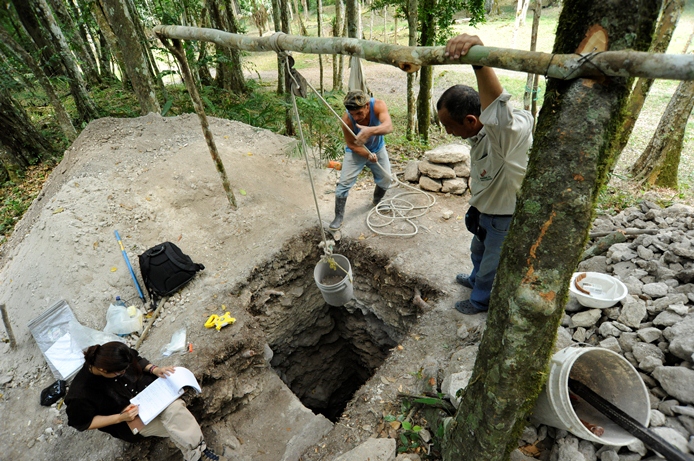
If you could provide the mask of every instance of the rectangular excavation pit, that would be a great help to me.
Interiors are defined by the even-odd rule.
[[[372,376],[417,320],[419,308],[412,302],[416,288],[424,299],[434,297],[436,292],[423,281],[399,272],[389,264],[388,258],[357,242],[343,240],[335,252],[347,256],[352,266],[355,299],[340,307],[331,306],[326,303],[313,278],[313,271],[322,254],[318,247],[318,236],[309,234],[293,239],[268,264],[255,269],[243,291],[250,297],[249,310],[265,331],[268,343],[273,352],[272,367],[305,406],[333,421],[338,420],[356,391]]]

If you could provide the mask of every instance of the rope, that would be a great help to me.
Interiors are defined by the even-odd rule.
[[[425,214],[436,202],[435,196],[402,182],[394,175],[389,174],[377,161],[375,165],[380,169],[382,174],[391,181],[391,185],[400,186],[413,190],[401,193],[389,199],[385,199],[376,206],[372,208],[367,216],[367,225],[371,231],[379,235],[408,237],[417,235],[419,228],[412,220]],[[390,225],[397,221],[404,221],[414,229],[412,232],[398,233],[383,232],[376,229]],[[355,134],[351,128],[310,83],[306,81],[307,85],[350,133],[356,138]],[[426,205],[415,205],[401,197],[409,195],[421,195],[425,196],[429,203]],[[379,224],[373,222],[374,219],[385,219],[387,222]],[[363,146],[370,155],[371,153],[367,147]],[[418,213],[413,215],[409,212]]]
[[[321,243],[325,255],[320,259],[326,258],[326,260],[332,257],[332,252],[335,242],[332,240],[329,241],[326,236],[321,217],[313,180],[310,164],[308,157],[308,151],[303,133],[295,95],[293,90],[290,90],[291,97],[294,110],[298,122],[298,126],[301,142],[312,191],[320,228],[322,239]],[[295,84],[298,86],[298,83],[290,71],[290,66],[288,60],[285,60],[288,75],[290,75]],[[335,263],[333,258],[333,265]]]

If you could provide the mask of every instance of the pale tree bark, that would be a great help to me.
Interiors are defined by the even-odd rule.
[[[342,82],[343,78],[343,71],[344,65],[343,54],[333,55],[333,56],[333,91],[342,91],[343,86]],[[339,37],[343,36],[344,22],[344,17],[345,9],[343,0],[335,0],[335,17],[333,25],[333,37]]]
[[[290,108],[291,96],[289,93],[289,88],[284,88],[285,92],[285,100],[287,103],[285,113],[285,135],[292,136],[296,133],[292,112]],[[289,0],[280,0],[280,6],[282,30],[285,34],[291,34],[291,21],[289,13],[290,11],[290,4]],[[281,59],[281,65],[286,79],[286,63],[287,59],[285,57]]]
[[[682,81],[669,103],[650,142],[630,170],[634,180],[642,183],[677,189],[677,177],[680,158],[686,126],[694,104],[694,81]]]
[[[55,91],[53,86],[40,66],[27,51],[8,34],[4,29],[0,28],[0,42],[16,54],[20,61],[27,65],[31,70],[43,88],[53,107],[59,124],[64,134],[69,141],[73,141],[77,136],[76,130],[72,124],[70,117]]]
[[[6,90],[0,90],[0,124],[3,128],[0,132],[0,150],[3,154],[0,158],[0,167],[6,171],[12,181],[20,180],[28,166],[51,157],[51,146],[47,139],[34,127],[25,111],[11,96]]]
[[[91,4],[91,11],[99,27],[100,32],[105,42],[106,42],[120,74],[121,80],[124,86],[128,79],[122,50],[121,50],[116,36],[104,13],[102,6],[99,1],[93,1]],[[107,64],[102,61],[102,65]]]
[[[611,51],[581,55],[575,53],[559,54],[479,46],[472,47],[464,57],[453,59],[445,55],[445,46],[422,46],[414,47],[384,44],[380,42],[343,38],[323,38],[282,35],[275,40],[268,37],[259,38],[236,34],[230,34],[219,30],[195,28],[180,26],[155,26],[153,30],[170,38],[185,40],[201,40],[246,51],[271,51],[276,44],[281,50],[315,54],[341,54],[359,57],[366,60],[395,66],[406,72],[415,72],[422,66],[450,64],[471,64],[530,73],[543,74],[550,78],[569,80],[580,78],[627,77],[647,77],[678,80],[694,80],[694,56],[678,54],[658,54],[636,51]]]
[[[420,75],[419,90],[417,102],[417,113],[418,131],[420,139],[427,143],[429,138],[429,130],[431,123],[431,91],[433,84],[433,68],[430,66],[423,66],[420,71]],[[430,46],[434,44],[436,33],[436,19],[435,14],[436,0],[420,0],[424,12],[424,16],[420,22],[421,31],[420,36],[420,44],[424,46]]]
[[[316,14],[317,18],[317,33],[318,37],[322,37],[323,17],[323,11],[322,0],[317,0]],[[319,61],[319,71],[320,79],[319,77],[320,89],[320,93],[323,94],[324,90],[324,76],[323,59],[323,55],[319,53],[318,57]]]
[[[500,14],[499,4],[498,0],[485,0],[485,11],[488,17],[489,16],[496,16]]]
[[[626,146],[637,121],[651,87],[654,82],[654,78],[639,78],[636,82],[628,100],[625,118],[611,147],[614,151],[615,162],[611,167],[611,171],[614,167],[617,160]],[[672,36],[680,18],[684,4],[684,0],[664,0],[663,7],[656,30],[655,38],[651,47],[650,51],[658,53],[664,53],[667,49],[671,41]],[[683,52],[687,53],[687,47]]]
[[[387,5],[383,7],[383,41],[384,43],[388,43],[387,24],[387,20],[388,12]]]
[[[299,28],[301,36],[302,35],[307,37],[308,33],[305,26],[303,18],[299,11],[299,7],[298,0],[293,0],[294,8],[296,11],[296,16],[298,19],[300,28]]]
[[[358,0],[346,0],[346,12],[347,36],[350,38],[361,38],[359,27],[359,7]]]
[[[30,2],[23,0],[11,0],[16,12],[25,32],[29,36],[39,52],[41,56],[41,63],[45,70],[47,75],[51,76],[62,75],[66,74],[60,63],[60,61],[53,58],[58,53],[49,34],[41,27],[36,16],[34,5]]]
[[[309,18],[309,8],[306,0],[301,0],[301,4],[302,4],[304,20],[307,22],[308,22]]]
[[[158,102],[150,71],[148,59],[139,38],[135,25],[127,7],[121,0],[99,0],[106,18],[118,40],[118,45],[123,53],[125,69],[139,103],[141,114],[145,115],[151,112],[159,113],[161,109]]]
[[[231,91],[238,94],[243,93],[247,91],[246,84],[242,68],[240,51],[236,49],[231,49],[231,62],[229,63],[229,67],[231,87]],[[224,11],[226,24],[229,32],[234,33],[238,33],[238,22],[236,10],[231,0],[223,0],[225,6]]]
[[[152,52],[140,18],[140,14],[137,10],[133,0],[123,0],[126,6],[131,18],[142,49],[144,51],[150,73],[151,78],[157,85],[162,96],[165,101],[169,100],[168,92],[162,78],[157,64]]]
[[[536,122],[536,118],[538,91],[539,74],[528,74],[526,82],[526,86],[524,96],[524,110],[530,110],[533,116],[534,126]],[[537,37],[542,7],[542,0],[535,0],[533,12],[533,19],[531,37],[530,51],[535,51],[537,47]]]
[[[234,194],[229,181],[227,174],[220,156],[204,110],[204,106],[201,99],[191,72],[187,62],[183,48],[179,40],[174,40],[172,45],[164,36],[159,36],[161,41],[176,58],[182,73],[183,79],[201,123],[201,128],[217,171],[220,176],[225,193],[232,209],[236,210],[237,206]]]
[[[408,73],[407,78],[407,121],[406,136],[408,140],[413,140],[415,133],[416,109],[415,83],[416,81],[416,73]],[[406,15],[408,23],[408,46],[413,47],[417,45],[417,31],[418,21],[417,23],[418,0],[407,0],[406,9]]]
[[[86,122],[99,117],[98,111],[87,90],[85,81],[66,40],[51,11],[45,0],[30,0],[40,20],[52,38],[57,49],[62,63],[68,76],[71,93],[75,101],[81,120]]]
[[[275,32],[282,32],[281,5],[281,0],[272,0],[272,15],[274,28]],[[285,90],[284,86],[285,82],[285,70],[282,57],[278,53],[277,58],[277,68],[278,72],[277,87],[277,94],[279,95],[284,94]]]
[[[525,18],[530,0],[517,0],[517,7],[514,28],[513,39],[512,37],[511,47],[514,48],[516,47],[518,33],[520,28],[525,22]]]
[[[518,445],[518,438],[527,423],[526,419],[545,381],[558,329],[564,312],[570,279],[580,259],[592,222],[598,192],[607,181],[610,139],[614,135],[628,95],[629,82],[621,77],[596,81],[581,79],[562,81],[550,79],[538,121],[537,132],[529,158],[529,163],[509,232],[504,244],[492,294],[486,327],[468,386],[464,389],[461,402],[455,417],[446,430],[443,454],[444,460],[503,461]],[[619,2],[590,2],[583,0],[566,0],[558,24],[554,53],[584,52],[582,40],[600,36],[609,37],[607,48],[612,50],[626,46],[641,50],[648,50],[660,6],[660,1],[637,0],[627,9]]]
[[[62,26],[62,30],[67,33],[67,41],[72,44],[72,48],[80,61],[80,66],[83,70],[88,82],[92,84],[96,84],[101,82],[93,52],[89,46],[83,39],[73,21],[62,0],[50,0],[50,4],[55,15]]]

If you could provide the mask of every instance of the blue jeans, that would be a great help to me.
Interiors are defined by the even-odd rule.
[[[512,217],[511,215],[490,215],[482,213],[479,219],[480,226],[486,230],[486,235],[483,241],[474,235],[471,244],[471,259],[474,266],[469,278],[473,288],[470,301],[473,306],[481,311],[488,310],[490,297],[494,279],[498,267],[502,246],[508,231]]]
[[[374,178],[375,183],[384,190],[388,189],[392,181],[382,173],[384,169],[390,177],[391,172],[388,154],[384,144],[384,147],[374,154],[377,154],[378,166],[366,158],[354,153],[346,151],[342,165],[341,176],[335,192],[335,197],[347,197],[351,188],[355,183],[359,174],[365,166],[369,166]]]

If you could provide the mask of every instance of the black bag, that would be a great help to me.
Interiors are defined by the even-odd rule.
[[[174,244],[170,242],[165,242],[149,249],[138,257],[143,281],[152,301],[152,308],[156,306],[156,297],[168,296],[176,292],[193,279],[197,272],[205,269],[204,265],[195,263]]]
[[[486,230],[479,225],[479,221],[480,213],[478,209],[473,206],[470,206],[466,213],[465,218],[465,224],[467,229],[472,233],[477,236],[479,240],[484,241],[486,236]]]
[[[61,398],[66,395],[66,381],[62,380],[58,380],[46,388],[41,391],[40,398],[40,404],[43,406],[50,406]]]

